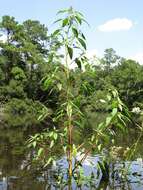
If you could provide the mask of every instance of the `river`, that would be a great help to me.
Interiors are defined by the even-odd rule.
[[[67,164],[65,156],[59,156],[56,166],[44,170],[38,166],[31,166],[30,162],[32,158],[32,155],[27,149],[25,142],[31,132],[21,129],[1,129],[0,138],[0,190],[33,190],[64,189],[68,189],[68,185],[58,184],[56,182],[56,178],[58,174],[58,168],[66,168]],[[91,182],[86,181],[78,188],[76,183],[71,184],[73,190],[76,189],[81,189],[86,190],[90,189],[117,190],[143,190],[143,164],[142,160],[143,156],[143,150],[142,146],[143,142],[142,138],[138,146],[133,159],[125,161],[120,160],[114,164],[114,172],[113,170],[113,163],[110,167],[110,175],[108,181],[100,181],[101,177],[100,175],[97,180],[93,180],[91,184]],[[97,162],[101,157],[98,155],[89,155],[83,164],[84,175],[88,177],[91,173],[97,174]],[[136,130],[132,130],[126,135],[119,135],[117,139],[117,144],[123,147],[130,146],[135,142],[137,135]],[[116,171],[120,168],[128,168],[128,173],[126,178],[119,179],[119,175]],[[66,176],[64,176],[64,177],[66,181]],[[113,173],[115,174],[113,178]]]

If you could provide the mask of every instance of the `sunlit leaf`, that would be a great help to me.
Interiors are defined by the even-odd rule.
[[[62,84],[60,83],[58,83],[57,86],[59,90],[60,92],[62,88]]]
[[[50,144],[50,148],[52,148],[54,145],[54,141],[52,140]]]
[[[40,148],[38,151],[38,156],[40,156],[42,154],[43,150],[43,148]]]
[[[106,126],[109,126],[111,122],[112,118],[113,117],[107,117],[106,120]]]
[[[54,136],[54,140],[57,140],[58,135],[56,134],[58,133],[54,133],[53,138]]]
[[[118,110],[119,109],[115,108],[112,110],[112,115],[113,117],[117,114]]]
[[[68,25],[69,20],[67,19],[69,18],[65,18],[62,23],[62,27],[66,27],[64,26]]]
[[[35,140],[33,143],[33,147],[35,148],[37,144],[37,142]]]
[[[68,117],[71,117],[72,113],[72,107],[71,103],[68,103],[67,108],[67,113]]]

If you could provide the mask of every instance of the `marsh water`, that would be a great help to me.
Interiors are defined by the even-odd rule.
[[[59,156],[57,162],[57,167],[52,167],[48,169],[44,170],[38,166],[33,166],[29,165],[29,161],[32,159],[32,155],[28,152],[26,148],[25,141],[28,136],[31,132],[31,131],[19,129],[1,129],[0,138],[0,190],[43,190],[54,189],[68,189],[68,186],[62,187],[62,184],[56,185],[54,176],[58,175],[58,167],[66,168],[67,166],[66,158],[63,156]],[[86,190],[90,189],[117,190],[143,190],[143,165],[142,161],[143,153],[142,142],[143,144],[143,140],[142,138],[132,160],[124,161],[117,164],[114,164],[114,168],[118,169],[119,166],[128,167],[129,172],[126,178],[121,180],[116,176],[116,172],[114,172],[114,178],[110,177],[109,181],[99,180],[94,180],[88,184],[87,182],[83,183],[79,188],[75,183],[71,184],[71,189],[81,189]],[[100,155],[90,155],[83,164],[83,167],[85,176],[89,176],[92,173],[96,174],[97,170],[96,166],[97,162],[100,158]],[[132,129],[128,134],[124,135],[118,135],[117,144],[124,147],[130,146],[135,142],[138,135],[135,129]]]

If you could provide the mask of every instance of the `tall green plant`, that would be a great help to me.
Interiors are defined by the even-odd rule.
[[[51,85],[58,90],[59,94],[59,100],[58,98],[57,108],[52,118],[55,125],[58,124],[58,127],[53,127],[40,134],[36,134],[36,135],[30,138],[29,142],[32,146],[38,150],[37,153],[36,158],[42,160],[44,165],[46,166],[55,160],[54,153],[51,149],[60,142],[61,146],[63,150],[67,156],[68,168],[68,173],[69,185],[72,181],[72,177],[76,171],[92,150],[95,149],[100,152],[104,146],[103,146],[105,141],[109,140],[111,135],[113,139],[115,129],[113,128],[118,127],[122,130],[124,130],[125,120],[128,120],[128,114],[127,109],[124,105],[120,99],[116,90],[110,91],[105,100],[99,98],[99,101],[103,103],[108,105],[109,109],[108,117],[103,122],[99,124],[97,128],[93,130],[93,134],[89,135],[88,142],[83,141],[81,144],[76,144],[74,136],[78,133],[82,132],[81,127],[84,119],[85,121],[84,114],[81,110],[81,99],[86,96],[82,94],[83,90],[81,88],[88,90],[91,84],[87,84],[88,80],[83,86],[76,89],[77,93],[75,93],[75,87],[76,79],[72,76],[73,71],[72,68],[76,65],[81,72],[81,76],[84,71],[82,69],[84,65],[88,70],[90,75],[92,69],[88,63],[88,60],[85,55],[86,47],[86,39],[84,35],[81,31],[81,25],[86,22],[83,15],[79,12],[72,9],[74,8],[71,8],[57,12],[61,17],[55,23],[59,23],[59,28],[52,33],[51,37],[56,37],[61,45],[61,51],[64,56],[61,60],[62,64],[55,66],[55,70],[49,75],[43,79],[44,87],[47,90]],[[45,108],[42,115],[41,113],[40,120],[49,115],[49,114],[46,108]],[[75,164],[73,166],[73,161],[76,157],[78,152],[82,153],[81,154],[81,158],[79,161],[75,161]],[[94,89],[89,91],[89,93],[93,93]],[[62,71],[62,76],[58,74]],[[84,148],[88,145],[89,148]]]

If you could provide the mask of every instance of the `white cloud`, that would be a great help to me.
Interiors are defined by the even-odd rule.
[[[133,56],[130,56],[129,58],[134,60],[138,62],[143,65],[143,52],[139,52],[141,53],[137,53]]]
[[[98,26],[98,30],[104,32],[120,31],[125,30],[129,30],[132,26],[133,28],[133,24],[135,24],[130,20],[126,18],[117,18],[110,20],[106,22],[102,25]]]

